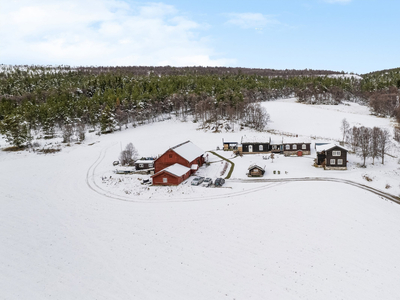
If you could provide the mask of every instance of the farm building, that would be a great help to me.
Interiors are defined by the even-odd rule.
[[[273,140],[269,137],[251,137],[243,136],[240,143],[237,148],[240,154],[249,154],[266,153],[270,152],[275,153],[281,153],[287,155],[295,155],[299,156],[311,154],[311,142],[303,138],[295,137],[288,137],[276,138]],[[224,148],[225,150],[225,143]]]
[[[222,139],[223,145],[223,150],[226,151],[232,151],[237,150],[238,144],[238,142],[228,142],[223,140],[225,139]]]
[[[163,154],[154,161],[155,173],[157,173],[162,170],[168,167],[177,163],[181,165],[191,169],[193,173],[200,167],[204,164],[204,151],[195,145],[191,141],[187,141],[169,149]]]
[[[311,153],[311,142],[303,138],[295,137],[284,137],[281,144],[280,144],[282,151],[280,152],[286,155],[295,155],[299,156],[306,155],[310,155]]]
[[[315,146],[317,154],[316,163],[317,167],[322,167],[327,170],[347,170],[347,154],[348,150],[341,146],[335,144],[327,143],[320,143]]]
[[[264,137],[247,137],[246,135],[241,138],[241,143],[238,147],[238,151],[243,154],[249,154],[266,153],[270,151],[270,138]]]
[[[182,165],[175,163],[175,164],[165,168],[158,172],[152,176],[151,176],[153,184],[154,185],[178,185],[188,178],[191,174],[191,169]]]
[[[265,171],[265,166],[264,168],[259,166],[255,164],[252,164],[248,169],[248,174],[247,172],[248,177],[262,177],[264,175]]]
[[[154,168],[154,160],[138,160],[136,161],[135,162],[135,169],[138,170],[145,170]]]

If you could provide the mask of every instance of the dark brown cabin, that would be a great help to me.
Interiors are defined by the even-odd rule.
[[[265,167],[263,168],[255,164],[253,165],[251,165],[248,169],[248,174],[247,172],[248,177],[262,177],[264,175],[265,171]]]
[[[317,155],[316,162],[317,166],[323,167],[328,170],[347,170],[347,154],[348,150],[341,146],[334,144],[316,144],[316,149]]]

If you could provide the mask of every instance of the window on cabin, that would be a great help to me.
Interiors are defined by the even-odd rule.
[[[259,151],[263,151],[263,145],[259,145]]]
[[[150,169],[151,168],[153,167],[153,164],[152,163],[148,165]]]
[[[290,150],[290,145],[287,145],[285,146],[286,150]]]
[[[303,144],[302,147],[303,150],[306,150],[307,146],[306,148],[306,144]]]
[[[167,183],[168,182],[168,178],[163,178],[163,183]]]
[[[142,168],[145,166],[143,164],[139,164],[139,167]]]
[[[338,159],[337,162],[338,165],[343,165],[343,159]]]
[[[332,156],[341,156],[341,151],[332,151]]]
[[[292,147],[293,150],[297,150],[297,145],[295,143]]]
[[[169,154],[169,158],[172,158],[172,154]]]
[[[330,165],[335,165],[336,164],[336,160],[334,159],[330,159]]]

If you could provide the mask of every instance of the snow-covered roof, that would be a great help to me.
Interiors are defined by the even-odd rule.
[[[253,164],[249,166],[248,170],[250,170],[254,168],[257,168],[264,171],[265,170],[265,166],[263,167],[262,167],[256,164]]]
[[[154,163],[154,160],[139,160],[135,161],[135,163],[144,164]]]
[[[308,137],[298,137],[292,136],[294,137],[288,136],[275,136],[271,138],[271,145],[293,144],[296,143],[296,144],[311,143],[311,139]]]
[[[175,164],[163,169],[156,174],[151,177],[153,177],[161,172],[167,172],[171,174],[179,177],[185,174],[189,171],[190,171],[190,168],[189,168],[177,163],[175,163]]]
[[[334,143],[327,143],[329,144],[317,145],[316,146],[316,150],[317,152],[326,151],[331,149],[335,147],[338,147],[346,151],[348,151],[349,150],[344,147],[339,145],[338,145]]]
[[[192,143],[191,141],[186,141],[188,142],[183,143],[171,148],[172,150],[185,159],[189,162],[191,162],[198,157],[204,154],[204,151]]]
[[[268,143],[270,142],[270,138],[266,136],[249,136],[243,135],[242,138],[241,143]]]
[[[283,144],[287,144],[286,143],[290,144],[295,143],[299,144],[304,143],[311,143],[311,139],[306,137],[289,137],[285,136],[284,138],[283,136]]]

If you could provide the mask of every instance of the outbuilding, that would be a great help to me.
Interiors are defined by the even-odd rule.
[[[145,170],[154,168],[154,160],[138,160],[136,161],[135,162],[135,169],[138,170]]]
[[[165,168],[158,172],[152,176],[151,176],[153,184],[154,185],[178,185],[188,178],[191,174],[191,169],[185,166],[175,163],[175,164]]]
[[[264,168],[257,165],[258,164],[252,164],[248,169],[248,174],[247,172],[248,177],[262,177],[264,175],[265,171],[265,166]]]

